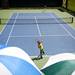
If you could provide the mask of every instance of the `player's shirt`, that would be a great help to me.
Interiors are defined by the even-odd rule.
[[[41,42],[39,45],[38,43],[38,48],[41,50],[43,50],[43,44]]]

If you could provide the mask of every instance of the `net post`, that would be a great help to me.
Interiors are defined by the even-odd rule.
[[[72,22],[70,23],[73,23],[73,16],[72,18]]]

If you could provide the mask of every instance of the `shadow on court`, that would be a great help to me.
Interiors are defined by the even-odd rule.
[[[35,57],[31,59],[34,60],[32,61],[37,60],[43,59],[39,57]]]

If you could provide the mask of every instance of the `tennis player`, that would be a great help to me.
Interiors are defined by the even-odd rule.
[[[39,56],[42,60],[43,56],[41,55],[45,54],[43,45],[41,41],[37,41],[38,47],[40,51],[40,54]]]

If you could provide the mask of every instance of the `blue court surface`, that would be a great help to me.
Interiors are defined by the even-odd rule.
[[[37,45],[37,40],[42,40],[43,42],[44,48],[47,55],[52,55],[60,53],[69,52],[74,53],[75,51],[75,30],[68,25],[67,23],[65,24],[66,23],[62,24],[61,21],[62,23],[62,18],[61,20],[55,19],[59,17],[52,13],[14,13],[9,20],[4,29],[1,33],[0,36],[1,40],[0,38],[0,44],[5,45],[9,47],[11,46],[15,46],[21,48],[25,51],[31,56],[35,56],[39,54],[39,51]],[[50,18],[56,18],[54,19],[48,19]],[[45,19],[43,20],[38,20],[40,19]],[[47,19],[49,20],[44,20]],[[57,24],[54,24],[55,23]],[[59,23],[61,24],[58,24]]]

